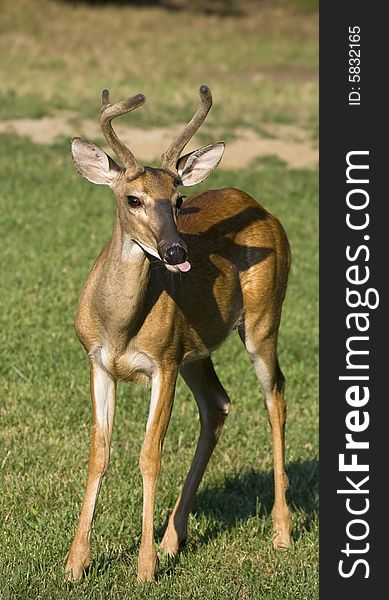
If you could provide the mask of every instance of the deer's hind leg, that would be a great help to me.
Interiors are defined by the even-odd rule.
[[[290,534],[291,530],[291,524],[290,515],[286,500],[286,492],[288,481],[285,472],[285,437],[286,405],[284,396],[285,380],[278,363],[277,352],[277,342],[278,328],[265,328],[263,322],[246,319],[246,323],[239,328],[239,334],[246,347],[257,377],[262,387],[265,397],[265,403],[272,434],[274,469],[274,484],[275,494],[273,510],[273,548],[278,549],[284,549],[289,547],[291,542]]]
[[[181,366],[181,374],[194,396],[199,410],[201,429],[193,461],[179,497],[171,514],[161,545],[166,554],[173,555],[177,553],[181,545],[185,543],[187,536],[187,527],[188,517],[194,501],[196,493],[213,451],[217,443],[230,406],[229,398],[218,378],[210,358],[197,361]]]

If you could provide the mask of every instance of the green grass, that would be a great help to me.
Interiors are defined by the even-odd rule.
[[[271,549],[272,465],[270,433],[258,385],[243,348],[236,334],[214,355],[216,368],[232,400],[232,409],[190,517],[188,546],[175,563],[162,558],[157,583],[142,585],[136,583],[136,555],[140,540],[142,491],[138,460],[147,415],[149,388],[138,385],[120,385],[110,467],[100,495],[93,534],[93,568],[83,583],[69,587],[62,582],[62,568],[75,528],[85,484],[91,418],[88,391],[88,361],[73,332],[73,319],[79,290],[103,243],[109,238],[115,210],[109,191],[82,181],[73,170],[68,145],[39,146],[17,137],[0,137],[0,221],[2,245],[0,312],[0,366],[2,398],[0,406],[0,500],[2,523],[0,531],[0,599],[83,599],[156,598],[311,600],[318,597],[317,452],[317,184],[315,172],[290,170],[266,160],[261,171],[215,172],[204,187],[237,186],[251,193],[281,220],[289,236],[293,254],[292,272],[283,314],[279,346],[280,361],[287,380],[288,419],[287,430],[287,471],[290,479],[289,502],[292,509],[294,548],[278,554]],[[195,403],[181,381],[165,445],[157,498],[156,525],[158,542],[190,462],[198,430]]]
[[[278,157],[267,156],[253,162],[251,170],[215,172],[199,190],[235,185],[250,193],[281,220],[290,238],[293,261],[280,334],[279,356],[288,384],[287,467],[290,483],[288,497],[293,519],[293,549],[280,554],[271,550],[273,493],[271,439],[261,392],[240,340],[234,334],[214,356],[215,367],[232,400],[232,410],[202,485],[190,521],[188,546],[175,562],[161,558],[157,583],[140,585],[136,581],[136,560],[141,530],[142,490],[138,461],[148,410],[150,388],[134,384],[119,386],[111,462],[96,511],[92,570],[82,583],[71,586],[63,584],[63,565],[74,533],[85,485],[91,420],[88,360],[74,333],[73,324],[78,295],[88,271],[111,231],[115,207],[109,191],[82,181],[74,171],[67,141],[51,146],[37,145],[16,136],[0,136],[0,231],[2,246],[0,281],[0,550],[0,599],[170,599],[315,600],[318,596],[318,525],[317,520],[318,452],[317,361],[318,357],[317,286],[317,180],[314,171],[288,171]],[[0,119],[45,116],[60,113],[73,122],[98,116],[101,89],[109,86],[114,101],[140,91],[147,95],[147,104],[131,116],[131,124],[138,127],[169,126],[191,117],[200,83],[210,84],[215,103],[200,135],[205,144],[214,139],[233,139],[237,127],[250,128],[268,138],[271,123],[293,124],[315,136],[317,121],[317,16],[314,0],[246,0],[240,17],[157,7],[142,8],[124,3],[67,2],[55,0],[3,0],[0,23]],[[195,403],[181,380],[164,449],[156,511],[156,538],[158,543],[190,463],[199,430]]]

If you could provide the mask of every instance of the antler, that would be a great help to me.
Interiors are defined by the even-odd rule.
[[[200,127],[204,121],[212,105],[212,97],[210,89],[206,85],[202,85],[199,90],[201,100],[194,115],[191,120],[177,136],[175,137],[167,151],[162,156],[162,167],[170,171],[176,172],[176,163],[183,149]]]
[[[127,174],[130,178],[134,178],[143,172],[143,167],[137,161],[133,154],[117,136],[112,127],[111,122],[115,117],[122,115],[133,110],[144,103],[146,99],[143,94],[139,94],[127,100],[112,104],[109,101],[109,91],[105,89],[102,93],[102,103],[100,123],[104,135],[108,143],[123,163],[126,168]]]

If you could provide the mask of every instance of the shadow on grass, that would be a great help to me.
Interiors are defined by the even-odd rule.
[[[227,478],[221,486],[207,487],[197,494],[195,506],[192,512],[196,515],[204,515],[210,517],[210,523],[206,531],[201,537],[200,545],[205,545],[224,531],[234,528],[239,522],[243,523],[256,515],[260,519],[268,517],[271,513],[274,500],[274,492],[273,471],[261,472],[249,470]],[[318,511],[318,499],[319,465],[317,460],[293,461],[287,465],[286,470],[289,481],[287,499],[292,512],[301,512],[304,519],[299,521],[299,526],[294,528],[292,533],[294,540],[298,539],[303,531],[310,531]],[[134,544],[117,553],[108,553],[100,556],[93,561],[88,573],[98,575],[104,573],[116,560],[130,565],[134,555],[139,551],[139,544]],[[169,561],[156,578],[162,578],[173,571],[179,560],[179,556]],[[156,540],[161,540],[167,524],[167,520],[164,525],[156,529]]]
[[[212,517],[212,522],[203,538],[204,543],[226,530],[231,529],[239,522],[243,522],[255,516],[262,518],[268,517],[271,513],[274,500],[274,490],[273,471],[265,472],[258,472],[251,470],[227,478],[222,486],[208,487],[198,493],[193,513],[198,515],[202,514]],[[292,513],[297,511],[303,513],[303,522],[293,532],[294,539],[298,539],[300,530],[310,531],[318,511],[318,499],[319,465],[317,460],[293,461],[286,466],[289,483],[287,498]]]
[[[241,0],[198,0],[194,3],[189,0],[62,0],[63,2],[73,4],[84,4],[96,7],[103,7],[111,5],[120,7],[131,6],[141,8],[149,8],[158,7],[173,12],[192,12],[202,13],[208,15],[216,15],[222,17],[239,17],[245,15],[248,7],[247,2],[242,4]]]

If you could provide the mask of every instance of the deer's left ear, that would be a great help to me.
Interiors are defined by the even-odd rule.
[[[190,186],[200,183],[214,171],[218,165],[223,155],[225,147],[225,142],[218,142],[218,143],[206,146],[196,150],[180,158],[177,163],[177,171],[180,177],[182,186]]]

